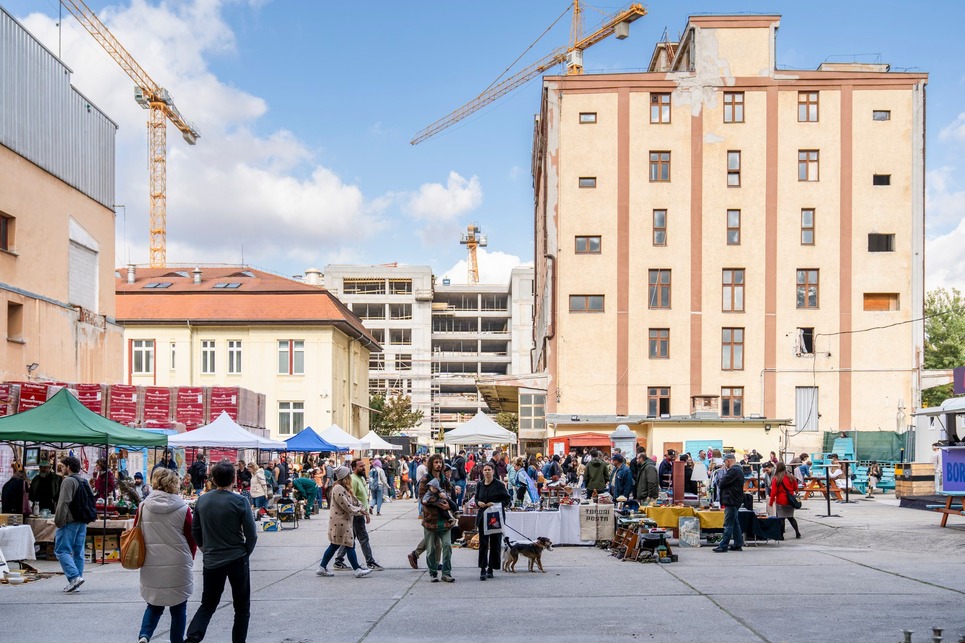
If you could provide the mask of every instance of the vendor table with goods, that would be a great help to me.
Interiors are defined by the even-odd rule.
[[[38,542],[53,542],[55,537],[56,529],[54,522],[54,518],[43,518],[30,516],[27,520],[27,525],[32,531],[34,539]],[[103,519],[99,519],[89,524],[87,529],[88,533],[119,533],[133,526],[133,519],[108,519],[105,526]]]
[[[651,506],[641,508],[640,512],[656,522],[659,527],[673,530],[674,537],[679,537],[678,527],[680,517],[698,517],[701,530],[722,530],[724,526],[724,510],[702,510],[687,506]],[[753,512],[741,510],[738,517],[744,534],[751,536],[756,540],[783,540],[783,521],[777,518],[759,517]]]
[[[560,505],[559,511],[506,511],[506,529],[503,534],[513,540],[524,538],[532,540],[542,536],[549,538],[556,545],[593,545],[595,541],[581,541],[580,536],[580,522],[579,505]]]
[[[35,539],[30,526],[26,525],[20,525],[18,526],[8,526],[0,527],[0,550],[6,560],[35,560]]]

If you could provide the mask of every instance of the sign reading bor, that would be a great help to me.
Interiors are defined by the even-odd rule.
[[[942,449],[942,469],[943,485],[942,487],[944,492],[965,492],[965,448],[951,448],[947,449]]]

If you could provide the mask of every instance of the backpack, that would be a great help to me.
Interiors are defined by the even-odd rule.
[[[378,470],[376,467],[372,467],[369,474],[369,489],[374,492],[379,489],[379,479]]]
[[[88,483],[78,476],[71,475],[78,481],[78,488],[68,505],[68,509],[74,522],[89,524],[95,521],[97,517],[96,503],[91,489]]]
[[[269,490],[273,490],[276,485],[273,473],[269,469],[264,469],[265,478],[266,480],[266,484]]]

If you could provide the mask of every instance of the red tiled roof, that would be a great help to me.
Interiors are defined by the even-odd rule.
[[[221,267],[203,269],[202,284],[193,284],[191,269],[138,268],[134,284],[127,284],[126,269],[118,269],[122,277],[116,278],[116,318],[119,323],[132,325],[165,322],[209,324],[328,324],[337,326],[348,335],[366,340],[372,350],[378,350],[375,340],[356,315],[326,289],[247,268]],[[216,283],[242,283],[238,288],[213,288]],[[172,283],[168,288],[144,288],[148,283]],[[187,272],[188,277],[166,276],[177,271]],[[242,271],[249,271],[254,277],[236,276]]]

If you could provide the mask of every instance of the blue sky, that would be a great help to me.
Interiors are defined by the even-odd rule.
[[[172,263],[241,262],[291,275],[334,262],[430,264],[438,274],[464,278],[464,251],[457,234],[469,223],[480,223],[490,242],[481,262],[483,281],[503,281],[515,263],[532,261],[532,185],[529,173],[533,116],[538,110],[540,84],[536,80],[453,128],[415,147],[408,143],[416,131],[478,95],[568,7],[567,0],[411,1],[342,2],[283,0],[87,0],[153,79],[171,92],[185,117],[195,122],[203,136],[196,147],[188,147],[172,127],[168,134],[168,260]],[[880,60],[899,70],[928,71],[928,286],[965,283],[965,108],[962,103],[965,67],[959,26],[965,17],[965,2],[882,2],[661,1],[647,4],[649,15],[633,23],[629,40],[606,40],[585,52],[586,72],[643,70],[666,28],[674,39],[692,13],[779,12],[778,66],[811,70],[826,60]],[[73,84],[118,123],[118,226],[117,263],[147,263],[148,207],[145,112],[133,102],[132,83],[67,13],[58,33],[56,0],[0,0],[1,4],[74,70]],[[523,58],[523,65],[568,42],[568,14]],[[587,32],[621,4],[586,7]]]

